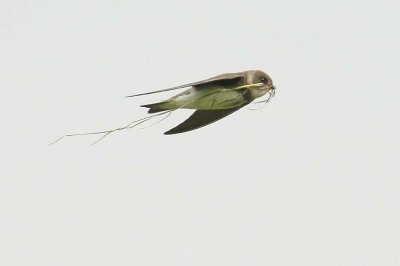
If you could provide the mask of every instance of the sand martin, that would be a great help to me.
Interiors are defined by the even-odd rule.
[[[132,128],[158,116],[165,115],[164,119],[174,111],[180,109],[192,109],[196,110],[191,116],[180,124],[164,133],[168,135],[186,132],[208,125],[231,114],[252,102],[256,99],[268,93],[269,97],[261,102],[268,102],[275,93],[275,87],[270,77],[262,71],[258,70],[251,70],[247,71],[234,73],[226,73],[204,80],[161,90],[127,96],[125,97],[134,97],[157,93],[186,88],[188,89],[164,101],[141,106],[148,108],[149,116],[132,122],[124,127],[103,131],[65,135],[55,142],[66,136],[71,136],[97,134],[104,134],[98,141],[115,131]]]
[[[250,103],[257,98],[262,96],[269,92],[271,97],[275,91],[272,80],[267,74],[259,70],[251,70],[237,73],[229,73],[223,74],[204,80],[174,87],[162,90],[128,96],[126,97],[133,97],[190,87],[181,93],[180,93],[165,101],[141,106],[149,108],[148,113],[156,113],[164,111],[172,111],[183,108],[186,109],[193,109],[197,110],[186,120],[177,126],[163,133],[167,135],[181,133],[197,129],[212,123],[236,111]]]

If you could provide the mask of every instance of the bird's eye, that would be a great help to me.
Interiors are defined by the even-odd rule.
[[[261,78],[261,82],[263,83],[267,83],[268,79],[267,81],[267,78]]]

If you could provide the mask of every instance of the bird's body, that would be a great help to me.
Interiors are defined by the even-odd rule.
[[[260,70],[251,70],[242,72],[222,74],[205,80],[158,91],[128,96],[131,97],[155,93],[189,87],[187,90],[172,97],[168,100],[156,103],[144,105],[142,106],[149,108],[149,113],[155,113],[169,110],[172,111],[179,109],[193,109],[197,110],[195,113],[181,124],[165,133],[166,134],[172,134],[181,133],[202,127],[218,120],[232,113],[253,101],[255,99],[262,96],[271,91],[274,92],[275,88],[270,77]]]
[[[145,105],[145,107],[157,107],[159,111],[164,110],[173,110],[182,108],[187,109],[205,110],[209,110],[228,109],[242,104],[245,100],[243,92],[234,90],[229,90],[217,92],[214,88],[206,88],[198,89],[195,87],[191,87],[191,88],[179,94],[174,96],[166,101],[154,104]]]

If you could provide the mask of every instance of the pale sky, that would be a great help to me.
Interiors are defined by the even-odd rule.
[[[400,266],[400,209],[399,130],[400,5],[398,1],[210,1],[48,1],[19,1],[3,0],[0,9],[0,116],[2,122],[0,196],[0,265],[15,266],[93,265],[200,266],[240,265],[309,266]],[[211,77],[222,73],[260,69],[269,74],[277,87],[276,96],[262,109],[255,111],[244,109],[212,125],[184,134],[166,136],[162,133],[183,121],[192,112],[181,109],[157,125],[113,134],[94,146],[89,146],[96,138],[89,136],[65,139],[53,146],[47,145],[64,134],[107,129],[122,126],[147,114],[140,105],[166,99],[176,92],[124,99],[126,95],[162,89]]]

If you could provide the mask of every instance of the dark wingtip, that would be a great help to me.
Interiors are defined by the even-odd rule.
[[[174,132],[173,130],[169,130],[165,132],[162,134],[167,135],[171,135],[181,133],[183,132]]]
[[[123,97],[126,98],[135,97],[145,95],[143,94],[136,94],[134,95],[130,95]]]

